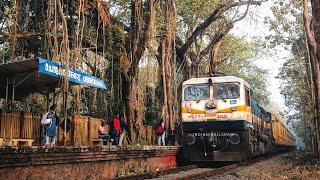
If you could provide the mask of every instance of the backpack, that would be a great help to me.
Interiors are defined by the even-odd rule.
[[[51,124],[52,120],[53,119],[49,119],[47,118],[49,113],[50,112],[48,112],[44,114],[41,119],[41,125],[46,125]]]
[[[159,124],[157,127],[157,133],[159,134],[163,134],[163,131],[162,124]]]

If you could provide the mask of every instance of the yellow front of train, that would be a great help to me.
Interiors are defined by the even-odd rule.
[[[193,78],[183,82],[182,90],[181,116],[183,124],[183,138],[184,136],[183,152],[185,157],[193,161],[240,161],[244,159],[248,156],[248,135],[247,131],[248,127],[252,126],[252,114],[250,106],[251,97],[250,96],[250,85],[242,79],[232,76],[223,76],[219,77]]]

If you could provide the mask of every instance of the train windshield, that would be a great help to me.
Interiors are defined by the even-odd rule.
[[[194,101],[208,99],[210,96],[210,90],[209,85],[191,85],[186,88],[185,87],[184,93],[186,102],[187,101]]]
[[[234,99],[239,97],[240,95],[239,89],[239,85],[231,83],[219,83],[214,85],[214,98],[219,99]]]

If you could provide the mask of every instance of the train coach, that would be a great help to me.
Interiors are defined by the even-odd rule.
[[[251,97],[250,85],[242,79],[234,76],[222,76],[218,77],[192,78],[182,83],[182,91],[181,116],[183,124],[183,151],[184,157],[192,161],[245,161],[251,157],[294,147],[295,143],[294,137],[282,123],[278,120],[274,114],[266,111],[255,101]]]

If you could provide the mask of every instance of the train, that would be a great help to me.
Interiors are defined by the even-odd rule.
[[[235,76],[217,75],[200,78],[192,78],[182,83],[182,93],[181,112],[183,139],[182,151],[185,158],[191,161],[235,161],[246,162],[253,157],[296,148],[294,136],[278,118],[272,113],[267,111],[256,102],[252,97],[252,91],[249,84],[244,80]]]

